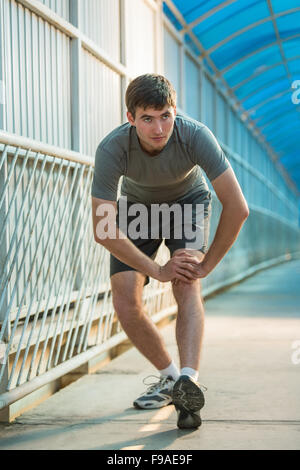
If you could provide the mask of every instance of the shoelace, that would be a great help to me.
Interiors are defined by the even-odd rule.
[[[150,375],[143,379],[143,383],[147,386],[148,385],[147,391],[146,393],[148,394],[156,391],[158,387],[163,387],[167,382],[173,380],[168,376],[166,376],[158,377],[154,375]],[[146,383],[145,381],[151,377],[153,377],[158,380],[158,382]],[[208,389],[207,387],[203,385],[196,382],[198,384],[202,391],[207,391]]]
[[[200,387],[202,391],[206,391],[209,389],[207,387],[203,385],[198,383],[198,384]]]
[[[164,386],[167,382],[173,380],[168,376],[158,377],[154,375],[150,375],[143,379],[143,383],[147,386],[148,386],[147,391],[146,393],[148,394],[154,392],[159,388]],[[145,381],[151,377],[157,378],[158,382],[146,383]]]

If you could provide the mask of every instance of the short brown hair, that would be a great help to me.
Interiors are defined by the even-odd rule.
[[[144,74],[134,79],[129,85],[126,91],[125,100],[127,108],[134,118],[135,118],[136,107],[142,107],[145,109],[148,107],[152,107],[156,109],[162,109],[167,103],[171,106],[176,106],[176,92],[173,86],[168,79],[161,75],[155,74]]]

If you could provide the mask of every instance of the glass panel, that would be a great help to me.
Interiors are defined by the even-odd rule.
[[[218,48],[216,51],[211,54],[211,58],[219,69],[223,69],[232,63],[264,46],[272,43],[276,41],[276,37],[272,23],[265,23],[243,34],[232,40],[227,44]]]
[[[235,92],[236,96],[240,99],[242,99],[247,96],[253,92],[255,92],[263,86],[267,86],[268,84],[280,79],[281,78],[286,78],[286,70],[284,66],[280,64],[280,66],[272,68],[265,72],[260,74],[244,85],[236,89]]]
[[[200,90],[201,92],[199,77],[199,70],[197,66],[194,61],[187,56],[185,56],[185,62],[184,60],[185,68],[185,97],[186,111],[189,115],[195,119],[200,119]]]
[[[220,3],[220,0],[210,0],[208,9],[207,3],[207,0],[187,0],[189,1],[183,0],[173,0],[173,2],[180,11],[185,18],[188,23],[192,22],[200,16],[201,16],[205,13],[210,9],[212,9]]]
[[[291,14],[276,19],[278,29],[280,34],[281,38],[289,37],[294,35],[299,34],[300,14],[300,10],[299,12],[295,12]]]
[[[298,57],[298,61],[299,60],[300,50],[300,37],[299,39],[295,39],[284,41],[282,44],[283,50],[286,58],[289,59],[293,58],[294,57]]]
[[[267,48],[243,60],[235,66],[230,70],[224,74],[225,79],[226,79],[230,86],[234,86],[238,84],[248,77],[253,74],[262,72],[268,67],[282,61],[282,57],[280,53],[279,47],[276,45]]]
[[[221,10],[206,20],[203,21],[192,30],[200,39],[204,47],[208,49],[230,35],[251,24],[255,23],[261,19],[269,17],[270,13],[265,3],[260,3],[255,2],[252,6],[250,0],[239,0],[239,1],[231,4]]]
[[[288,95],[286,94],[269,102],[257,109],[252,112],[250,112],[251,117],[254,119],[259,118],[259,117],[272,112],[278,108],[278,106],[282,106],[282,112],[286,111],[290,109],[293,109],[293,104]]]
[[[245,109],[249,109],[257,105],[261,102],[263,102],[270,97],[280,93],[290,88],[290,81],[286,78],[282,79],[284,80],[279,80],[278,82],[268,86],[266,86],[260,91],[259,91],[254,95],[248,99],[243,102],[243,106]]]

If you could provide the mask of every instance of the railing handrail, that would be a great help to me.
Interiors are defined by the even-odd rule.
[[[90,166],[94,166],[94,158],[69,149],[61,148],[35,140],[26,137],[0,130],[0,143],[12,146],[13,147],[21,147],[22,149],[29,150],[50,156]]]

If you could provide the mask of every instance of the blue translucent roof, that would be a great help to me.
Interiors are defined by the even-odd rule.
[[[280,163],[284,166],[296,186],[300,191],[300,0],[164,0],[164,11],[178,31],[184,30],[186,43],[196,55],[203,58],[203,63],[212,74],[221,78],[221,83],[233,92],[240,107],[240,112],[247,116],[247,121],[255,126]]]

